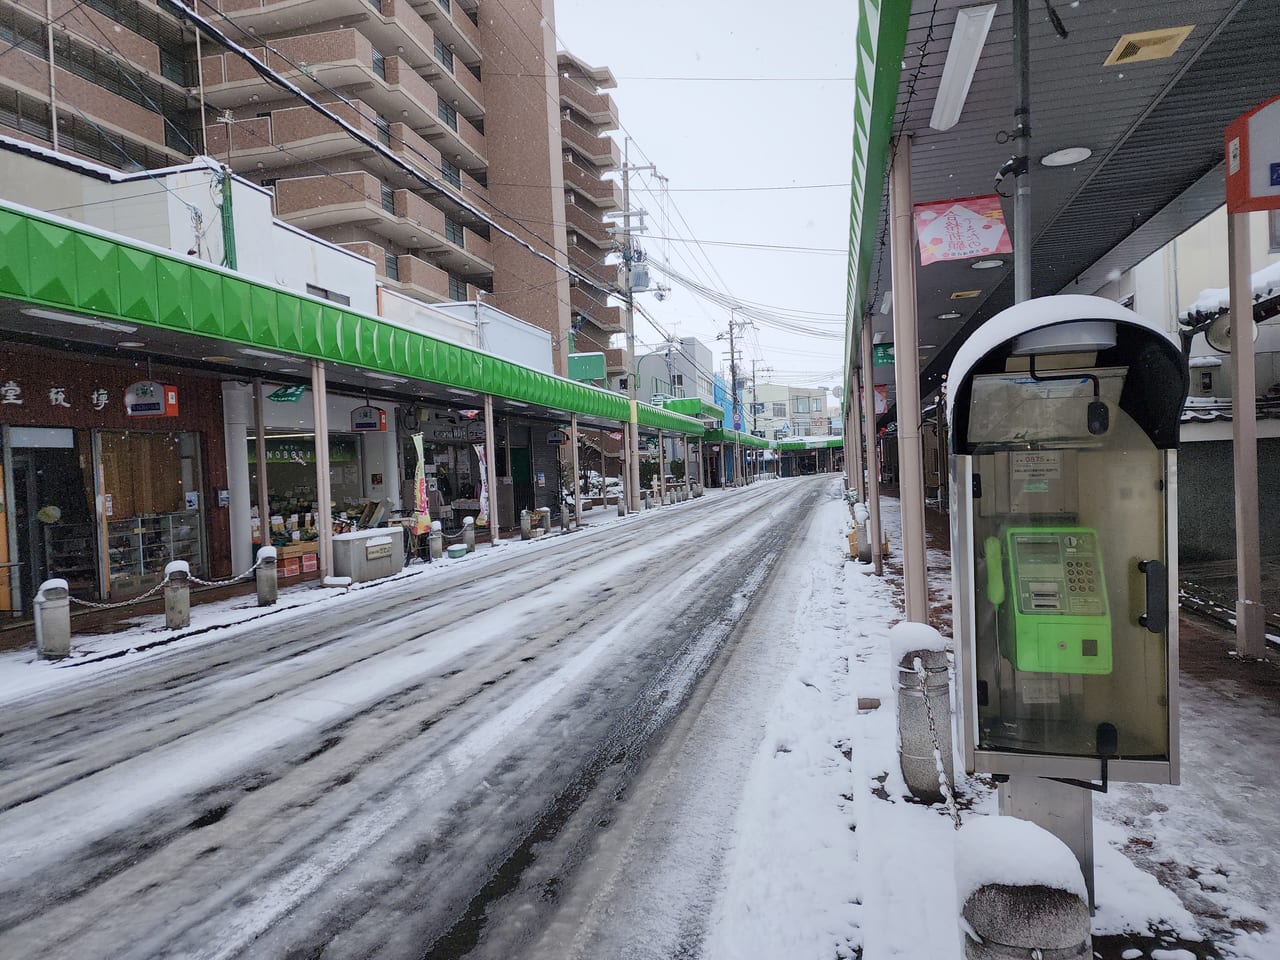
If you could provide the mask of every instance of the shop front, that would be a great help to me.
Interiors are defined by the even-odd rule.
[[[73,597],[91,600],[121,600],[145,592],[163,579],[166,564],[184,559],[197,576],[219,575],[228,569],[226,511],[217,505],[226,499],[225,460],[219,443],[221,400],[218,382],[171,368],[149,367],[145,361],[87,361],[80,355],[12,346],[0,352],[0,473],[0,610],[29,614],[31,599],[44,579],[66,578]]]
[[[268,543],[277,548],[282,577],[316,571],[320,523],[327,519],[336,533],[380,525],[400,510],[400,471],[395,444],[396,404],[334,393],[327,396],[330,503],[322,510],[317,493],[317,442],[311,391],[305,384],[262,384],[260,397],[265,467],[259,463],[253,384],[229,382],[222,386],[230,409],[244,413],[227,417],[228,443],[237,443],[244,452],[243,468],[233,471],[232,485],[246,509],[247,542],[254,549]],[[259,490],[266,487],[266,508],[260,504]]]

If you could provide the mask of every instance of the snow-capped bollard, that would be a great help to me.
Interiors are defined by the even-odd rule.
[[[1031,822],[1005,816],[986,816],[970,820],[958,831],[955,852],[956,882],[965,960],[1003,960],[1010,957],[1052,957],[1059,960],[1087,960],[1093,956],[1087,891],[1077,858],[1061,840]]]
[[[33,601],[36,642],[38,656],[43,659],[60,659],[70,655],[70,622],[69,583],[63,578],[53,578],[42,583]]]
[[[539,527],[548,535],[551,531],[551,509],[548,507],[542,507],[537,510],[539,517]]]
[[[527,540],[531,539],[532,533],[532,517],[529,509],[522,509],[520,515],[520,528],[521,540]]]
[[[858,561],[868,564],[872,559],[872,546],[869,528],[869,510],[863,502],[853,502],[852,507],[857,532],[858,552]]]
[[[560,524],[562,533],[569,533],[571,524],[570,519],[571,510],[567,505],[563,505],[560,514]]]
[[[617,515],[624,518],[627,514],[626,500],[625,496],[620,493],[617,499]]]
[[[432,521],[429,536],[429,552],[431,560],[438,560],[443,558],[444,550],[444,539],[442,529],[441,521]]]
[[[925,802],[933,803],[945,800],[939,777],[944,775],[949,788],[954,781],[948,664],[945,639],[931,625],[902,621],[889,631],[898,713],[898,749],[901,769],[907,786],[913,796]],[[917,659],[925,672],[925,690],[921,690],[921,679],[916,666]]]
[[[255,576],[257,592],[257,603],[259,607],[274,605],[278,598],[278,585],[277,552],[274,546],[264,546],[258,552],[257,565]]]
[[[184,629],[190,625],[189,568],[187,561],[175,559],[167,564],[164,571],[166,580],[164,588],[165,614],[166,628],[170,630]]]
[[[476,545],[474,519],[472,516],[466,516],[463,521],[463,542],[466,547],[468,553],[475,552]]]

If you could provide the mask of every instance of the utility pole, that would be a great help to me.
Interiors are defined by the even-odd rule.
[[[632,268],[635,252],[632,240],[629,179],[632,171],[657,171],[653,165],[633,166],[629,164],[629,136],[624,141],[624,158],[622,184],[623,191],[622,234],[623,279],[622,288],[625,309],[626,361],[630,420],[625,442],[630,453],[628,495],[630,512],[640,511],[640,501],[637,369],[635,349],[634,296],[632,288]]]
[[[730,313],[729,330],[731,389],[732,423],[734,431],[735,441],[734,465],[735,483],[738,479],[741,461],[741,443],[738,438],[742,421],[738,388],[737,355],[735,333],[736,319],[731,309]],[[746,468],[741,468],[744,474]]]

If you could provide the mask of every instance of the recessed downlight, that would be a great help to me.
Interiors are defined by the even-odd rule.
[[[971,264],[971,268],[977,270],[985,270],[998,268],[1004,266],[1004,261],[999,259],[983,259],[975,261]]]
[[[1040,159],[1041,164],[1050,167],[1056,167],[1073,165],[1084,161],[1092,155],[1092,150],[1086,147],[1075,146],[1061,149],[1048,154]]]
[[[937,319],[942,320],[953,320],[961,318],[962,314],[952,311],[951,312],[947,312],[937,315]]]
[[[981,290],[962,290],[954,291],[950,296],[951,300],[973,299],[981,296]]]

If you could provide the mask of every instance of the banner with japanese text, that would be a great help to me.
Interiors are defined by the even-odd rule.
[[[922,267],[936,262],[970,259],[1012,252],[1011,240],[1006,226],[999,195],[987,195],[913,205],[914,215]]]
[[[479,511],[476,521],[476,526],[487,527],[489,523],[489,509],[486,444],[473,444],[478,459],[480,480],[479,489]]]
[[[412,438],[416,455],[415,482],[415,509],[413,519],[413,531],[415,535],[420,536],[429,531],[431,523],[429,508],[427,480],[425,475],[424,442],[422,433],[415,433]]]

